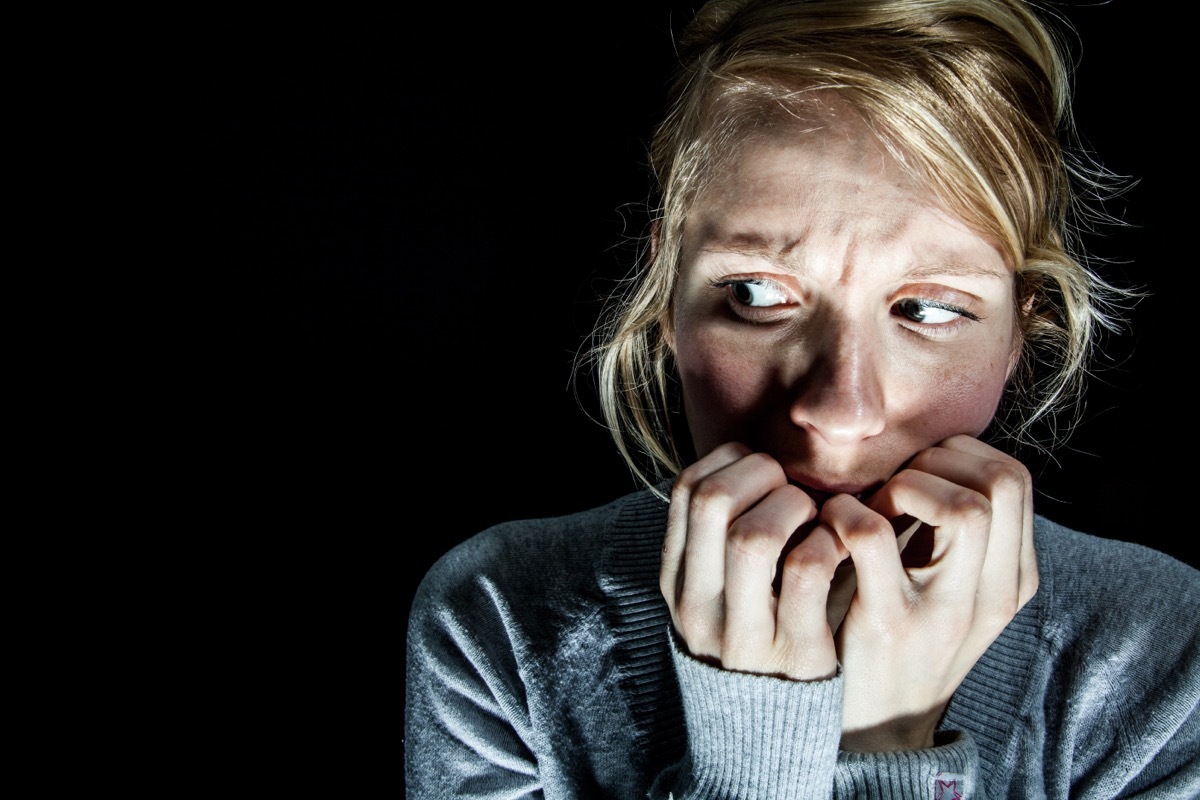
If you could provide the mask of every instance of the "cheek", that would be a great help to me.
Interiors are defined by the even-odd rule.
[[[752,418],[770,384],[770,371],[763,359],[748,357],[744,341],[740,347],[710,332],[680,329],[676,357],[683,388],[684,403],[690,431],[698,455],[702,456],[724,442],[742,438],[745,422]]]
[[[978,436],[985,430],[995,414],[1005,387],[1007,371],[1007,360],[1000,358],[989,363],[987,369],[980,370],[977,363],[960,365],[958,369],[949,369],[926,384],[925,390],[910,394],[910,419],[917,419],[927,441],[939,441],[951,435],[962,433]]]

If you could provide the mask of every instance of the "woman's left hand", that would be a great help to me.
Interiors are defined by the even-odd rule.
[[[850,551],[857,585],[835,640],[844,675],[843,749],[861,751],[912,749],[933,746],[933,733],[951,696],[981,655],[1037,590],[1038,576],[1033,540],[1032,479],[1023,464],[973,437],[957,435],[919,453],[865,503],[847,494],[829,499],[819,515]],[[901,553],[892,521],[906,516],[923,522]],[[925,550],[913,565],[913,552]]]

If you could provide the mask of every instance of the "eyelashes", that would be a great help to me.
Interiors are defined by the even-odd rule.
[[[710,286],[719,289],[725,289],[731,301],[748,307],[757,308],[773,307],[781,305],[796,304],[790,298],[788,293],[776,282],[763,279],[724,279],[710,282]]]
[[[979,316],[965,309],[955,305],[939,301],[919,298],[904,298],[893,304],[893,311],[913,322],[925,324],[944,324],[953,321],[957,318],[964,318],[975,322],[982,321]]]
[[[731,309],[742,318],[752,322],[769,321],[784,308],[801,305],[801,301],[790,288],[780,282],[765,278],[727,278],[710,281],[709,286],[723,292]],[[900,298],[892,303],[890,311],[906,327],[926,334],[943,335],[972,322],[981,322],[983,317],[960,305],[931,297],[910,296]]]

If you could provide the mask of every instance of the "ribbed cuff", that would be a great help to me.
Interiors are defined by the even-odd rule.
[[[782,798],[786,800],[829,799],[840,741],[843,685],[841,673],[827,680],[805,682],[727,671],[700,662],[673,645],[672,655],[681,688],[688,740],[688,758],[679,774],[679,795],[698,798]]]

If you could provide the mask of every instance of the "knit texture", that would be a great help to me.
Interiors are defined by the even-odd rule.
[[[409,618],[405,723],[406,786],[409,798],[841,798],[1171,798],[1200,798],[1200,637],[1200,571],[1146,547],[1074,532],[1040,516],[1035,521],[1040,588],[973,668],[950,702],[931,749],[888,753],[850,753],[839,751],[842,677],[808,683],[724,671],[697,661],[675,647],[657,576],[668,505],[649,491],[640,491],[590,511],[554,518],[509,522],[484,531],[443,556],[420,585]]]

